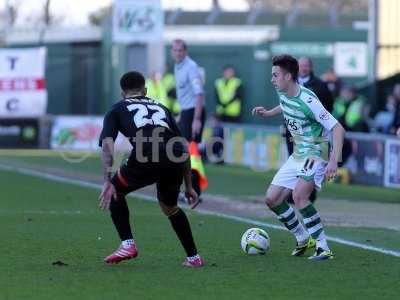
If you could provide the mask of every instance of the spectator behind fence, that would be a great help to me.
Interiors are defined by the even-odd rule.
[[[163,73],[155,71],[151,73],[150,77],[146,80],[147,96],[155,99],[175,114],[179,113],[179,104],[176,99],[175,79],[173,74],[169,72]]]
[[[357,93],[354,87],[347,85],[341,88],[340,95],[335,101],[334,104],[333,115],[348,131],[365,132],[369,131],[367,123],[369,111],[369,107],[364,96],[357,94]]]
[[[395,102],[395,111],[393,121],[391,125],[390,132],[390,133],[395,134],[398,127],[399,129],[400,125],[400,83],[398,83],[394,85],[392,94],[394,98]]]
[[[385,107],[376,114],[371,125],[375,131],[376,131],[387,134],[391,133],[392,125],[393,125],[396,107],[396,100],[394,96],[393,95],[389,95],[386,100]]]
[[[201,143],[199,148],[202,155],[203,160],[207,162],[209,161],[213,163],[222,164],[224,163],[224,147],[223,143],[224,139],[224,128],[222,124],[221,120],[217,114],[215,114],[209,117],[208,123],[211,130],[211,136],[204,141],[206,142]]]
[[[326,83],[316,76],[315,76],[313,68],[313,64],[311,59],[307,57],[302,57],[298,60],[299,64],[299,76],[298,80],[299,84],[309,89],[314,92],[326,110],[332,113],[333,105],[333,98],[331,93]]]
[[[332,67],[331,66],[322,76],[322,80],[327,84],[328,88],[332,94],[333,96],[333,98],[337,98],[339,96],[342,85],[342,81],[341,80],[337,75]]]
[[[176,87],[176,83],[174,74],[170,71],[168,67],[166,67],[166,70],[163,76],[162,81],[166,91],[167,97],[168,102],[170,106],[170,111],[175,115],[179,114],[180,110],[180,106],[178,100],[177,102]]]
[[[151,72],[150,77],[146,79],[146,84],[148,98],[149,97],[154,99],[167,108],[170,109],[169,104],[167,100],[167,94],[162,79],[162,73],[157,71],[153,71],[155,72]]]
[[[217,101],[216,112],[223,122],[240,122],[242,107],[243,92],[242,91],[242,80],[236,77],[235,69],[231,66],[224,67],[222,77],[215,80],[215,92]]]

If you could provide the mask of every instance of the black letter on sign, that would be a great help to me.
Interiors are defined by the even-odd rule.
[[[7,57],[8,61],[9,59],[10,65],[10,69],[13,70],[14,70],[16,63],[18,59],[18,57]]]
[[[14,98],[10,98],[12,99],[7,100],[6,107],[7,110],[11,112],[14,112],[18,110],[18,101],[19,103],[18,99]]]

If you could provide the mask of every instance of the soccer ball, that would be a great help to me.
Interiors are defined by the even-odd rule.
[[[270,245],[270,240],[268,235],[266,231],[262,229],[258,228],[250,228],[242,235],[241,242],[241,247],[244,252],[248,254],[265,254],[268,249],[269,249]]]

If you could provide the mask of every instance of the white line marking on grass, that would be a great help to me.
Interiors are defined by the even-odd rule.
[[[82,214],[82,212],[80,211],[69,211],[63,210],[65,211],[46,210],[18,210],[20,211],[14,210],[1,210],[0,208],[0,214],[52,214],[56,215],[67,214]]]
[[[15,214],[28,214],[49,215],[85,215],[94,214],[97,212],[95,211],[87,211],[75,210],[77,211],[69,210],[10,210],[0,209],[0,215]]]
[[[49,174],[29,169],[4,165],[0,163],[0,170],[13,171],[25,175],[37,177],[61,183],[66,183],[82,187],[92,188],[94,189],[101,190],[102,186],[98,184],[77,180]],[[266,222],[263,222],[247,218],[215,212],[201,209],[197,209],[196,212],[206,215],[211,215],[243,223],[266,227],[278,230],[288,230],[284,227]],[[339,238],[330,236],[326,236],[328,240],[341,244],[353,247],[371,251],[397,257],[400,257],[400,252],[379,247],[376,247]],[[157,198],[139,193],[130,193],[131,196],[143,199],[148,201],[157,202]]]
[[[87,151],[71,150],[58,150],[36,149],[0,149],[0,156],[26,157],[61,157],[62,155],[81,156],[94,157],[98,157],[98,154],[94,152]]]
[[[203,210],[199,210],[197,211],[207,215],[219,216],[223,218],[245,223],[274,229],[288,231],[284,226],[273,224],[267,222],[263,222],[247,218],[230,215],[226,214]],[[340,238],[329,236],[327,236],[327,239],[334,242],[357,248],[362,248],[360,249],[368,250],[385,254],[397,257],[400,257],[400,252],[379,247],[376,247],[363,244]]]

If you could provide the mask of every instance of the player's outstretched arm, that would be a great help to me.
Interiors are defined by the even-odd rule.
[[[200,203],[199,198],[192,185],[191,174],[191,167],[190,158],[188,155],[188,158],[184,166],[184,173],[185,195],[186,196],[191,207],[193,209]]]
[[[338,162],[341,162],[342,158],[342,153],[343,143],[345,132],[345,131],[342,125],[338,122],[337,122],[335,126],[332,129],[332,134],[333,148],[331,153],[330,154],[330,158],[327,166],[325,175],[327,179],[328,180],[333,179],[336,175],[337,170]]]
[[[102,147],[101,156],[103,175],[104,182],[102,191],[99,197],[100,202],[99,207],[104,210],[109,210],[110,203],[113,197],[117,200],[115,188],[111,182],[112,170],[113,163],[114,157],[114,141],[112,137],[107,137],[102,140]]]
[[[261,106],[258,106],[252,109],[252,115],[254,116],[259,115],[263,117],[272,117],[282,113],[282,109],[279,105],[274,108],[270,110],[268,110]]]

